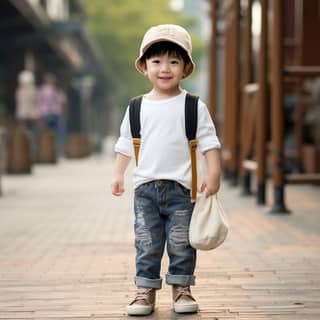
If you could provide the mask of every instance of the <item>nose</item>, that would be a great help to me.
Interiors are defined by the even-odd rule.
[[[162,64],[161,62],[160,71],[164,72],[168,72],[169,70],[169,64],[164,62]]]

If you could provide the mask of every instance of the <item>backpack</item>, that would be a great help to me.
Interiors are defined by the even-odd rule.
[[[195,203],[197,191],[197,176],[196,153],[197,144],[196,135],[197,130],[198,110],[198,101],[199,97],[187,93],[185,100],[185,131],[186,137],[189,143],[191,160],[192,176],[191,201]],[[135,156],[136,165],[138,165],[138,159],[141,141],[141,136],[140,131],[141,127],[140,118],[140,112],[141,108],[142,96],[138,96],[130,100],[129,105],[129,116],[131,133],[132,137]]]

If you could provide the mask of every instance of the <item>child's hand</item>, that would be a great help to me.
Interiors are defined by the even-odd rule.
[[[212,149],[207,151],[204,155],[206,159],[207,169],[207,175],[203,181],[200,188],[200,192],[204,192],[205,190],[205,196],[208,197],[217,193],[219,189],[220,185],[220,174],[221,170],[220,157],[219,150],[217,149]]]
[[[200,192],[205,192],[205,196],[208,197],[217,193],[219,189],[220,185],[220,183],[219,179],[216,179],[209,176],[207,176],[202,183],[200,187]]]
[[[112,193],[112,194],[116,196],[121,196],[124,192],[125,191],[124,187],[124,183],[123,179],[115,178],[111,185]]]
[[[111,185],[112,194],[116,196],[121,196],[124,192],[124,174],[126,169],[129,164],[131,158],[127,156],[120,153],[118,153],[116,159],[115,165],[114,178]]]

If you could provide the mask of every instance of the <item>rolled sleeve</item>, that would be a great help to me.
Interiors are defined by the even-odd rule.
[[[202,101],[199,101],[198,112],[198,120],[197,137],[199,150],[203,153],[211,149],[221,148],[221,145],[219,140],[216,134],[216,130],[207,107]]]
[[[133,149],[131,131],[130,132],[129,112],[129,108],[127,108],[126,112],[120,127],[120,136],[117,141],[115,145],[114,150],[116,153],[120,153],[130,157],[132,157],[134,153]]]
[[[120,136],[116,144],[115,145],[114,150],[116,153],[120,153],[130,157],[132,157],[133,153],[132,146],[132,141]]]

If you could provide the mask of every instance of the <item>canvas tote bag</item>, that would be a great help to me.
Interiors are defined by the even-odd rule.
[[[189,238],[190,244],[193,248],[201,250],[211,250],[218,247],[223,243],[227,236],[229,228],[229,224],[223,208],[216,194],[207,198],[204,193],[198,195],[192,215],[189,230]]]

